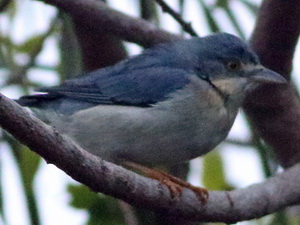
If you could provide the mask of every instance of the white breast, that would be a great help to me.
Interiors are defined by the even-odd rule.
[[[197,83],[193,82],[191,87],[186,88],[177,92],[168,100],[148,108],[133,107],[127,106],[116,106],[102,105],[80,111],[67,120],[63,119],[55,126],[61,131],[72,138],[88,151],[110,161],[117,161],[121,158],[144,164],[172,164],[188,160],[201,155],[209,151],[225,138],[231,127],[238,109],[228,110],[224,104],[223,100],[210,86],[205,83]]]

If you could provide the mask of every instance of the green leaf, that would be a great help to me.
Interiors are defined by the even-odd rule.
[[[12,43],[11,39],[7,36],[1,35],[0,33],[0,41],[1,45],[12,45]]]
[[[28,147],[21,145],[19,150],[21,154],[20,156],[19,165],[24,182],[25,189],[32,189],[34,179],[38,169],[41,159],[37,154],[29,150]]]
[[[238,33],[241,38],[245,40],[246,38],[244,32],[242,31],[241,26],[240,26],[236,17],[231,9],[230,9],[227,5],[224,9],[232,24]]]
[[[281,210],[282,211],[279,211],[275,213],[274,214],[273,220],[271,221],[270,225],[288,225],[293,223],[290,223],[289,218],[286,213],[287,212],[285,212]],[[297,224],[299,224],[298,222]]]
[[[37,173],[41,159],[37,154],[29,150],[27,146],[22,145],[21,144],[18,150],[20,155],[19,156],[18,164],[21,174],[22,181],[25,193],[31,224],[36,225],[40,225],[41,223],[40,221],[39,208],[37,203],[35,191],[33,186],[34,179]]]
[[[2,186],[3,188],[2,175],[2,170],[0,170],[0,213],[1,219],[5,221],[3,207],[3,191]],[[1,159],[0,161],[0,168],[2,168]]]
[[[158,15],[156,5],[154,1],[144,0],[140,0],[140,12],[141,18],[142,18],[149,21],[153,22],[154,24],[158,25]]]
[[[202,0],[199,1],[201,7],[202,7],[205,14],[206,19],[209,27],[212,32],[218,32],[222,30],[220,28],[213,16],[211,10],[206,4],[206,3],[202,2],[204,1]]]
[[[69,185],[68,188],[68,192],[72,195],[72,199],[70,203],[74,208],[81,209],[88,209],[94,205],[98,200],[99,197],[97,193],[93,192],[83,185]]]
[[[13,48],[14,47],[12,42],[10,38],[9,37],[2,34],[0,34],[0,65],[9,68],[13,68],[14,66],[14,61],[13,56],[11,53],[11,51]]]
[[[250,1],[246,0],[238,0],[245,5],[250,11],[251,13],[255,15],[257,14],[259,10],[259,6]]]
[[[18,14],[19,9],[17,7],[18,3],[17,5],[16,1],[11,0],[8,6],[5,11],[5,12],[8,16],[10,20],[10,23],[13,23],[11,22],[15,19],[17,12]]]
[[[224,10],[227,15],[229,19],[241,38],[244,39],[245,39],[245,37],[244,33],[241,28],[236,17],[233,12],[233,11],[230,7],[229,0],[218,0],[214,6],[213,9],[219,8],[223,10]]]
[[[35,153],[29,150],[26,146],[22,145],[12,137],[5,132],[3,136],[6,142],[10,145],[13,155],[15,158],[17,166],[20,172],[22,184],[23,185],[26,202],[28,209],[30,221],[32,225],[40,225],[39,211],[38,208],[35,194],[33,186],[33,182],[39,166],[40,161],[40,157]]]
[[[223,162],[222,158],[218,151],[213,151],[206,155],[203,159],[203,178],[202,176],[204,186],[210,190],[230,190],[233,188],[227,182],[225,178]]]
[[[97,225],[101,224],[112,225],[118,224],[119,225],[125,224],[122,212],[119,207],[118,200],[113,198],[95,193],[90,190],[85,186],[81,185],[69,185],[68,190],[72,196],[72,199],[70,204],[74,207],[78,209],[83,209],[87,210],[89,214],[89,218],[87,222],[88,225]]]
[[[64,13],[60,13],[60,16],[62,19],[63,26],[62,26],[60,42],[59,44],[60,46],[59,50],[60,48],[61,61],[58,67],[58,70],[61,76],[60,76],[62,80],[64,80],[69,79],[78,74],[82,73],[83,66],[82,64],[81,47],[77,39],[73,25],[72,19],[68,15]]]
[[[215,7],[220,8],[228,8],[229,2],[228,0],[217,0],[216,4],[215,2]]]
[[[28,54],[32,52],[34,48],[35,49],[40,48],[42,45],[45,39],[45,34],[39,34],[34,36],[33,36],[25,41],[24,43],[20,44],[15,46],[15,50],[20,53],[28,53]]]

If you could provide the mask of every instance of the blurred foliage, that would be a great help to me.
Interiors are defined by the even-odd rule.
[[[76,37],[76,36],[71,18],[66,14],[62,12],[61,12],[59,16],[61,19],[62,26],[59,44],[59,49],[61,57],[60,64],[59,63],[58,71],[60,75],[60,80],[62,81],[70,78],[81,73],[83,68],[82,63],[81,55],[80,46]]]
[[[215,150],[207,154],[203,159],[203,163],[202,180],[205,187],[210,190],[231,190],[234,188],[227,182],[226,178],[223,159],[222,158],[219,152],[220,151]]]
[[[89,214],[89,218],[86,224],[89,225],[100,225],[98,224],[113,225],[117,224],[121,225],[124,224],[124,216],[118,204],[119,200],[90,191],[86,186],[80,185],[69,185],[68,190],[72,194],[71,206],[78,209],[83,209],[87,210]]]
[[[140,5],[140,17],[146,20],[150,21],[155,24],[157,25],[159,24],[159,20],[157,10],[156,5],[154,1],[145,0],[141,0],[139,1]]]
[[[14,139],[8,134],[4,133],[3,137],[7,143],[11,147],[13,156],[14,156],[17,168],[20,174],[21,183],[23,186],[24,195],[25,197],[29,215],[32,225],[37,225],[41,224],[39,215],[38,211],[38,207],[35,194],[34,185],[34,179],[38,170],[40,162],[40,157],[35,153],[29,150],[26,146],[22,145]]]
[[[6,218],[4,212],[4,201],[3,196],[4,198],[3,193],[3,184],[2,186],[3,182],[3,170],[0,169],[0,218],[5,222],[6,222]],[[2,168],[2,163],[0,159],[0,168]]]
[[[15,35],[12,31],[16,26],[16,22],[20,17],[23,4],[37,4],[33,2],[18,0],[0,0],[0,68],[3,75],[0,76],[2,87],[17,86],[24,93],[28,93],[29,89],[42,85],[32,80],[28,77],[29,70],[36,69],[43,71],[57,71],[58,80],[65,80],[82,71],[82,64],[80,46],[76,37],[71,19],[62,12],[58,12],[49,21],[48,28],[42,32],[33,34],[22,41],[16,41]],[[110,197],[94,193],[82,185],[69,185],[68,190],[72,199],[70,205],[74,208],[87,211],[89,216],[86,224],[90,225],[103,224],[122,224],[135,225],[131,220],[131,224],[127,217],[134,217],[133,221],[137,220],[139,224],[147,225],[160,224],[153,212],[143,209],[135,209],[125,206],[119,201]],[[34,187],[35,178],[41,161],[39,157],[17,142],[10,136],[2,132],[0,141],[9,145],[15,160],[15,165],[18,170],[30,220],[27,224],[42,225],[39,210],[44,205],[38,205],[36,199],[36,191]],[[259,6],[251,0],[193,0],[198,6],[197,11],[205,16],[206,25],[210,32],[224,31],[217,16],[220,11],[224,14],[237,34],[245,39],[246,35],[239,19],[240,13],[236,9],[235,4],[241,5],[255,18]],[[202,178],[204,186],[212,190],[229,190],[233,188],[227,181],[224,160],[217,150],[204,157]],[[250,141],[236,143],[240,146],[245,146],[249,147],[249,143],[256,149],[260,157],[263,171],[266,177],[273,175],[278,167],[270,150],[251,129],[253,134]],[[299,217],[287,215],[284,210],[273,215],[258,220],[246,222],[247,224],[276,225],[290,225],[299,224]],[[138,8],[140,17],[159,25],[165,16],[160,17],[157,6],[154,0],[139,0]],[[58,65],[52,66],[42,64],[38,59],[46,44],[49,39],[56,39],[60,59]],[[6,212],[4,211],[2,170],[0,170],[0,223],[9,224],[6,220]],[[188,14],[186,6],[189,2],[185,0],[177,0],[178,12],[183,18]],[[0,167],[3,162],[0,157]],[[171,170],[176,173],[176,168]],[[32,17],[36,16],[32,11]]]

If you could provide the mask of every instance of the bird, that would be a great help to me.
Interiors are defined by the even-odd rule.
[[[246,42],[235,36],[227,33],[218,33],[202,37],[196,37],[158,45],[145,50],[140,54],[124,60],[112,66],[96,70],[66,81],[59,86],[38,88],[37,93],[19,98],[17,102],[23,106],[30,107],[38,117],[55,127],[59,132],[73,140],[87,151],[105,160],[121,165],[125,162],[134,168],[148,171],[149,176],[158,180],[167,185],[171,193],[180,192],[183,187],[191,188],[205,203],[208,197],[207,191],[202,188],[198,188],[163,172],[158,172],[153,167],[160,165],[168,166],[184,162],[206,154],[212,150],[225,139],[229,132],[246,95],[262,84],[281,85],[287,82],[281,75],[262,66],[257,55]]]

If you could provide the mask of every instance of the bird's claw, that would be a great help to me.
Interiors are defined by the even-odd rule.
[[[187,188],[193,191],[197,197],[198,199],[203,205],[206,204],[209,196],[208,190],[204,188],[198,187],[196,187],[186,182],[186,185],[182,185],[184,184],[182,183],[179,184],[175,182],[167,177],[165,177],[159,180],[162,184],[163,184],[167,186],[169,190],[172,197],[173,198],[177,198],[181,196],[182,194],[183,188]]]
[[[166,185],[169,190],[172,197],[173,198],[177,198],[181,196],[182,194],[183,187],[180,185],[174,182],[168,178],[166,177],[161,178],[163,179],[158,180],[160,183]]]
[[[185,181],[169,174],[162,171],[156,169],[150,168],[131,162],[122,162],[127,166],[132,168],[138,170],[146,175],[151,178],[157,180],[162,184],[166,185],[168,188],[172,197],[178,199],[182,194],[183,188],[187,188],[193,191],[199,200],[203,205],[207,202],[209,195],[207,190],[203,188],[199,187],[196,187]]]
[[[192,186],[192,185],[188,188],[190,189],[196,194],[197,198],[201,201],[203,205],[207,203],[209,196],[208,190],[204,188]]]

